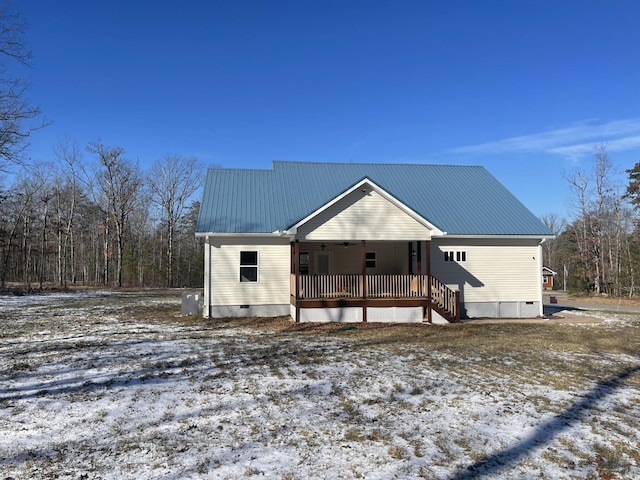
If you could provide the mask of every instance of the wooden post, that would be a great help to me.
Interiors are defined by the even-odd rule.
[[[455,323],[459,323],[460,321],[460,291],[456,289],[455,294],[455,300],[456,308]]]
[[[424,243],[424,253],[422,257],[426,267],[427,285],[427,297],[428,301],[427,312],[427,320],[430,324],[432,321],[432,310],[431,305],[432,301],[431,282],[431,241],[427,239]]]
[[[299,241],[296,239],[293,245],[294,255],[293,263],[294,267],[295,283],[294,291],[295,302],[296,322],[300,322],[300,310],[299,302],[300,294],[299,296],[300,287],[299,289],[300,275],[300,271],[299,258],[300,250]]]
[[[367,298],[367,283],[366,260],[366,241],[362,239],[361,244],[361,264],[362,292],[363,300]],[[366,302],[363,301],[362,313],[363,315],[363,322],[367,323],[367,311]]]

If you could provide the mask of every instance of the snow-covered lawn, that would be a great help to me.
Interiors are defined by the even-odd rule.
[[[640,478],[640,357],[637,352],[640,326],[639,316],[601,314],[609,321],[595,324],[544,325],[362,326],[349,330],[337,325],[313,326],[268,320],[212,322],[197,318],[180,319],[178,295],[94,292],[90,294],[0,298],[0,479],[54,478],[85,479],[156,478],[392,479],[543,478]]]

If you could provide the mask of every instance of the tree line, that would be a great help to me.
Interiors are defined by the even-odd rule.
[[[108,146],[97,140],[86,147],[91,159],[85,160],[79,147],[67,138],[55,148],[55,159],[47,163],[23,165],[10,187],[0,190],[0,285],[3,289],[10,282],[28,288],[50,284],[66,287],[70,285],[135,286],[201,286],[203,281],[203,247],[194,232],[200,203],[191,198],[203,182],[204,169],[195,157],[168,155],[154,163],[147,172],[143,172],[137,163],[127,158],[123,148]]]
[[[13,73],[16,67],[29,66],[32,55],[24,41],[25,22],[6,0],[0,3],[0,288],[4,289],[9,283],[20,284],[27,289],[52,284],[64,287],[71,285],[134,286],[200,286],[203,281],[203,249],[194,233],[200,203],[192,200],[204,177],[204,168],[195,158],[169,154],[155,163],[144,173],[137,163],[127,158],[123,147],[106,145],[98,140],[85,147],[90,159],[86,160],[82,149],[69,138],[61,139],[49,162],[32,162],[26,158],[30,137],[49,123],[27,98],[29,82]]]
[[[566,176],[567,185],[570,190],[570,206],[571,219],[568,221],[554,214],[543,215],[542,220],[556,235],[555,239],[543,243],[544,264],[556,272],[556,287],[578,293],[606,294],[616,296],[633,296],[639,293],[640,279],[640,238],[637,211],[640,206],[640,162],[622,172],[616,166],[607,151],[606,145],[595,145],[593,158],[587,168],[577,170]],[[621,182],[617,180],[623,172],[627,178]]]
[[[204,169],[195,158],[171,154],[157,161],[145,172],[126,156],[123,147],[106,145],[98,140],[81,149],[71,139],[62,139],[56,147],[51,161],[35,164],[25,159],[30,136],[49,123],[27,99],[28,82],[12,73],[11,65],[29,65],[31,53],[23,41],[24,21],[10,9],[7,1],[0,1],[0,289],[10,284],[20,284],[27,288],[52,284],[64,287],[71,285],[134,286],[201,286],[203,281],[203,247],[194,232],[200,203],[191,199],[204,178]],[[604,145],[598,145],[589,168],[577,170],[565,177],[571,193],[571,219],[567,220],[555,214],[542,215],[542,220],[557,237],[543,243],[543,262],[557,273],[556,286],[575,292],[632,296],[640,289],[640,223],[636,214],[640,206],[640,161],[626,171],[627,183],[617,184],[618,172]],[[17,169],[15,177],[1,176]]]

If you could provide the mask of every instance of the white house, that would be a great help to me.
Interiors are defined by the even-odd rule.
[[[542,315],[541,243],[554,234],[483,167],[470,166],[277,162],[270,171],[215,168],[208,170],[196,234],[205,238],[204,316],[209,317],[290,315],[297,321],[388,322],[457,321],[462,317],[534,317]]]

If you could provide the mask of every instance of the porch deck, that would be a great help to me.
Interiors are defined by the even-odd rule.
[[[425,275],[369,275],[349,274],[299,275],[296,283],[296,274],[291,274],[291,304],[299,308],[354,307],[404,307],[419,306],[434,310],[451,322],[460,322],[459,292],[449,288],[433,276]]]

